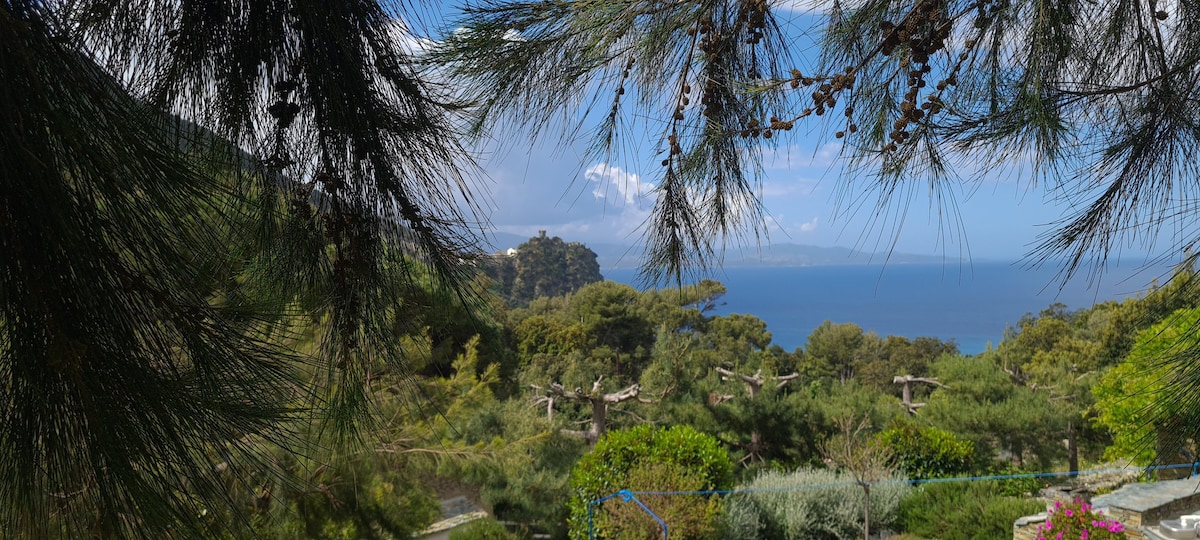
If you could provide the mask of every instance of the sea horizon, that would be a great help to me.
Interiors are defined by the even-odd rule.
[[[805,345],[808,335],[825,320],[837,323],[853,323],[880,336],[929,337],[954,341],[962,354],[976,355],[999,343],[1008,327],[1015,326],[1024,314],[1035,314],[1058,302],[1066,305],[1068,310],[1083,309],[1104,301],[1117,301],[1143,294],[1154,280],[1163,283],[1171,271],[1165,266],[1108,268],[1097,281],[1089,283],[1086,274],[1063,284],[1057,265],[1031,268],[1020,262],[974,262],[967,264],[914,263],[787,266],[740,266],[721,269],[712,278],[724,283],[728,292],[720,301],[713,314],[724,315],[735,313],[754,315],[766,322],[774,343],[790,351]],[[601,272],[606,279],[639,287],[636,268],[617,268]]]

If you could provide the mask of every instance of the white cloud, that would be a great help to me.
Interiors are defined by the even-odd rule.
[[[528,41],[521,33],[514,29],[507,29],[502,36],[505,41],[514,42],[523,42]]]
[[[829,3],[821,0],[778,0],[772,3],[772,7],[799,14],[822,14],[828,11],[829,7]]]
[[[813,219],[807,222],[801,224],[799,227],[800,232],[813,232],[817,230],[818,226],[818,217],[813,217]]]
[[[601,162],[593,165],[584,171],[584,178],[595,186],[591,193],[596,200],[604,202],[606,206],[615,203],[617,210],[614,215],[604,216],[608,224],[607,229],[615,236],[626,236],[636,233],[643,226],[650,214],[647,202],[652,187],[641,180],[639,175],[626,171],[619,167]]]
[[[391,20],[388,30],[391,36],[400,47],[404,53],[417,56],[428,52],[435,48],[438,44],[435,40],[416,35],[407,22],[399,18]]]
[[[526,37],[518,31],[514,29],[507,29],[501,36],[502,39],[509,42],[523,42],[528,41]],[[452,31],[452,36],[455,38],[465,38],[470,36],[473,31],[465,27],[458,27]]]
[[[614,197],[622,203],[640,208],[642,201],[649,190],[647,185],[642,182],[637,174],[629,173],[618,167],[601,162],[593,165],[586,170],[584,174],[587,181],[597,184],[592,193],[596,199],[612,202]]]

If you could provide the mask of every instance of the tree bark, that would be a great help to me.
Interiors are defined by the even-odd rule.
[[[532,388],[545,391],[552,407],[554,396],[581,402],[588,402],[592,410],[591,427],[587,430],[563,430],[566,434],[587,440],[590,445],[595,445],[599,438],[606,431],[607,417],[607,410],[610,405],[634,399],[640,400],[640,385],[633,384],[617,392],[609,393],[601,393],[603,376],[594,382],[590,393],[584,393],[578,387],[574,390],[566,390],[561,383],[553,383],[544,388],[531,384]]]
[[[1075,477],[1079,471],[1077,437],[1074,421],[1069,419],[1068,424],[1068,450],[1069,472],[1071,477]]]
[[[864,540],[869,540],[870,538],[869,528],[870,516],[870,484],[866,482],[860,482],[864,490],[865,497],[864,512],[864,523],[863,528],[864,536]]]
[[[915,415],[917,409],[926,405],[925,403],[913,403],[912,399],[912,383],[917,382],[921,382],[935,385],[943,388],[946,387],[934,378],[916,377],[910,375],[894,376],[893,383],[902,385],[902,404],[909,415]]]

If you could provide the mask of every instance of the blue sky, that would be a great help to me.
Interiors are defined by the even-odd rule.
[[[642,223],[653,204],[653,184],[658,164],[614,163],[586,159],[580,146],[559,147],[552,142],[518,139],[502,151],[486,150],[480,161],[488,175],[492,201],[490,219],[495,230],[531,236],[541,229],[570,241],[639,244]],[[885,251],[893,238],[890,224],[870,224],[875,212],[872,206],[856,209],[838,196],[844,183],[869,181],[844,175],[838,145],[813,135],[800,135],[772,153],[776,158],[767,163],[761,186],[762,199],[769,214],[768,231],[770,242],[859,248],[868,251]],[[1014,260],[1027,253],[1042,232],[1069,209],[1046,199],[1046,190],[1012,174],[993,176],[956,188],[958,224],[952,216],[939,217],[936,203],[919,196],[911,202],[898,236],[894,237],[897,252]]]
[[[1050,195],[1045,186],[1032,184],[1018,169],[1002,173],[987,168],[997,164],[970,163],[972,170],[961,172],[965,178],[982,171],[981,180],[959,185],[953,191],[956,213],[939,214],[940,207],[924,193],[917,192],[904,213],[885,216],[882,223],[872,221],[879,216],[870,203],[858,208],[846,202],[844,186],[862,186],[869,180],[844,174],[839,156],[840,146],[816,119],[799,125],[771,152],[761,184],[762,199],[769,216],[767,230],[770,242],[858,248],[867,251],[884,251],[893,246],[898,252],[959,258],[1017,260],[1029,252],[1052,223],[1072,213],[1070,208]],[[634,147],[635,157],[609,162],[586,158],[583,144],[562,144],[555,136],[532,141],[520,133],[492,133],[493,143],[480,143],[480,162],[488,177],[486,185],[491,197],[487,216],[494,230],[533,237],[540,229],[564,239],[592,243],[639,244],[641,239],[641,226],[654,202],[653,184],[660,170],[652,145],[659,135],[649,125],[645,130],[646,147]],[[801,28],[809,17],[803,10],[777,11],[786,27]],[[1126,258],[1142,260],[1140,246],[1124,246]],[[891,218],[904,220],[898,229]],[[494,141],[504,141],[499,151]]]

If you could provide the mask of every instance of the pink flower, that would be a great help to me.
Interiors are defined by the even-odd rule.
[[[1114,519],[1105,518],[1102,513],[1096,510],[1091,505],[1078,500],[1068,503],[1056,502],[1054,507],[1050,509],[1046,521],[1038,525],[1038,540],[1074,540],[1078,534],[1078,540],[1093,540],[1093,533],[1099,533],[1095,540],[1102,538],[1111,538],[1115,535],[1123,536],[1125,531],[1124,526]],[[1051,537],[1051,529],[1056,533]]]

